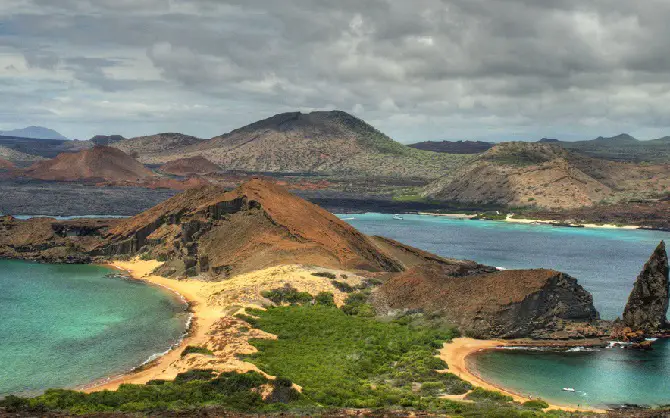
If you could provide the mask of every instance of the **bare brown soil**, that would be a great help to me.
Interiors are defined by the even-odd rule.
[[[97,146],[90,149],[86,149],[76,153],[63,153],[51,160],[38,162],[23,171],[23,175],[36,179],[66,181],[96,180],[120,182],[125,181],[135,182],[139,180],[144,180],[156,176],[153,172],[127,154],[117,149],[104,146]]]
[[[160,167],[160,171],[169,174],[181,176],[186,176],[196,174],[214,173],[221,170],[221,168],[204,157],[198,156],[188,158],[183,158],[167,162]]]

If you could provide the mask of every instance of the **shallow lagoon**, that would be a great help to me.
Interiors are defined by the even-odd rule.
[[[105,277],[116,270],[94,265],[50,265],[18,261],[0,260],[0,375],[0,396],[12,393],[36,393],[51,387],[73,387],[90,383],[98,379],[128,371],[150,358],[169,349],[184,333],[187,316],[183,302],[167,291],[132,280]]]

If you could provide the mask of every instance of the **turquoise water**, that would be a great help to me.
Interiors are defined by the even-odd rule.
[[[391,214],[340,215],[362,232],[373,235],[383,235],[446,257],[474,260],[484,264],[507,268],[553,268],[573,275],[594,297],[594,303],[604,319],[613,319],[621,314],[638,273],[660,241],[670,239],[670,232],[613,229],[573,228],[516,224],[492,221],[475,221],[403,214],[404,220],[392,220]],[[542,398],[559,404],[599,406],[628,403],[655,405],[670,403],[670,341],[658,341],[653,352],[641,352],[615,348],[592,351],[574,351],[566,353],[506,350],[485,352],[470,358],[471,366],[487,380],[520,393]],[[577,392],[563,392],[562,387],[574,388]]]
[[[661,405],[670,403],[670,341],[665,340],[656,342],[654,351],[645,352],[616,348],[598,349],[598,351],[561,353],[504,350],[483,352],[468,358],[470,368],[477,371],[486,380],[521,394],[539,397],[557,404],[591,406],[598,407],[631,403],[643,405]],[[574,388],[575,392],[562,391],[563,387]]]
[[[155,355],[169,349],[183,334],[187,317],[184,304],[173,295],[163,290],[136,281],[104,276],[115,271],[104,267],[87,265],[50,265],[0,259],[0,396],[15,393],[33,394],[51,387],[74,387],[90,383],[98,379],[128,371]]]

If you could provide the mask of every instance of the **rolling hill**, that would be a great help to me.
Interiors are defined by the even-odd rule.
[[[664,195],[670,185],[670,169],[667,165],[645,166],[629,163],[614,162],[591,158],[566,150],[555,144],[514,142],[499,144],[485,153],[480,155],[469,165],[432,183],[424,189],[424,196],[438,200],[518,206],[533,206],[545,208],[575,208],[593,205],[602,202],[612,203],[628,199],[652,199]]]
[[[396,177],[431,179],[438,177],[441,173],[461,164],[465,157],[416,150],[394,141],[365,122],[342,111],[304,113],[297,112],[280,114],[251,124],[223,135],[205,141],[194,139],[180,143],[170,143],[167,139],[159,137],[147,137],[140,140],[133,138],[113,145],[129,153],[136,152],[140,161],[152,164],[161,164],[175,159],[201,156],[229,170],[252,172],[331,174],[343,176]]]
[[[179,158],[185,149],[190,146],[204,141],[199,138],[179,133],[160,133],[155,135],[136,137],[113,142],[111,146],[120,150],[130,155],[136,156],[137,159],[143,163],[162,163]]]
[[[0,131],[0,136],[9,136],[26,138],[39,139],[69,140],[67,138],[56,131],[51,129],[39,126],[31,126],[24,128],[5,131]]]
[[[69,181],[135,181],[153,177],[154,173],[130,156],[117,149],[105,146],[98,146],[76,153],[64,153],[59,155],[54,159],[38,162],[24,170],[23,174],[28,177],[44,180]]]

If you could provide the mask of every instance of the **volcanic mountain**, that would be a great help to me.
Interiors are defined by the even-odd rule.
[[[514,142],[499,144],[475,159],[467,166],[434,182],[425,188],[424,195],[431,198],[441,200],[514,206],[534,206],[546,208],[575,208],[593,205],[605,200],[615,202],[622,198],[638,197],[647,198],[663,192],[670,183],[670,169],[667,165],[649,166],[600,160],[580,155],[553,144]]]
[[[375,271],[399,271],[402,267],[397,261],[379,251],[367,237],[325,210],[291,194],[283,188],[264,180],[254,179],[229,192],[214,186],[190,190],[132,218],[122,221],[110,230],[112,244],[107,249],[113,253],[127,253],[148,252],[151,257],[170,260],[162,268],[169,275],[206,273],[225,277],[280,264],[306,264],[345,269],[359,269]]]
[[[360,119],[341,111],[325,111],[306,114],[298,112],[279,114],[206,141],[196,141],[193,145],[174,147],[156,152],[151,149],[138,149],[136,139],[113,144],[127,152],[137,152],[140,161],[153,164],[162,163],[179,158],[201,156],[229,170],[237,170],[250,172],[305,173],[334,174],[343,176],[396,177],[431,179],[438,177],[442,172],[460,164],[464,157],[416,150],[396,142]]]
[[[154,176],[153,172],[125,153],[117,149],[105,146],[96,146],[76,153],[62,153],[53,159],[35,163],[24,171],[24,175],[35,179],[65,181],[134,181],[146,179]]]
[[[160,167],[160,171],[169,174],[181,176],[186,176],[196,174],[214,173],[222,169],[218,166],[205,158],[200,156],[195,157],[177,159],[166,163]]]

